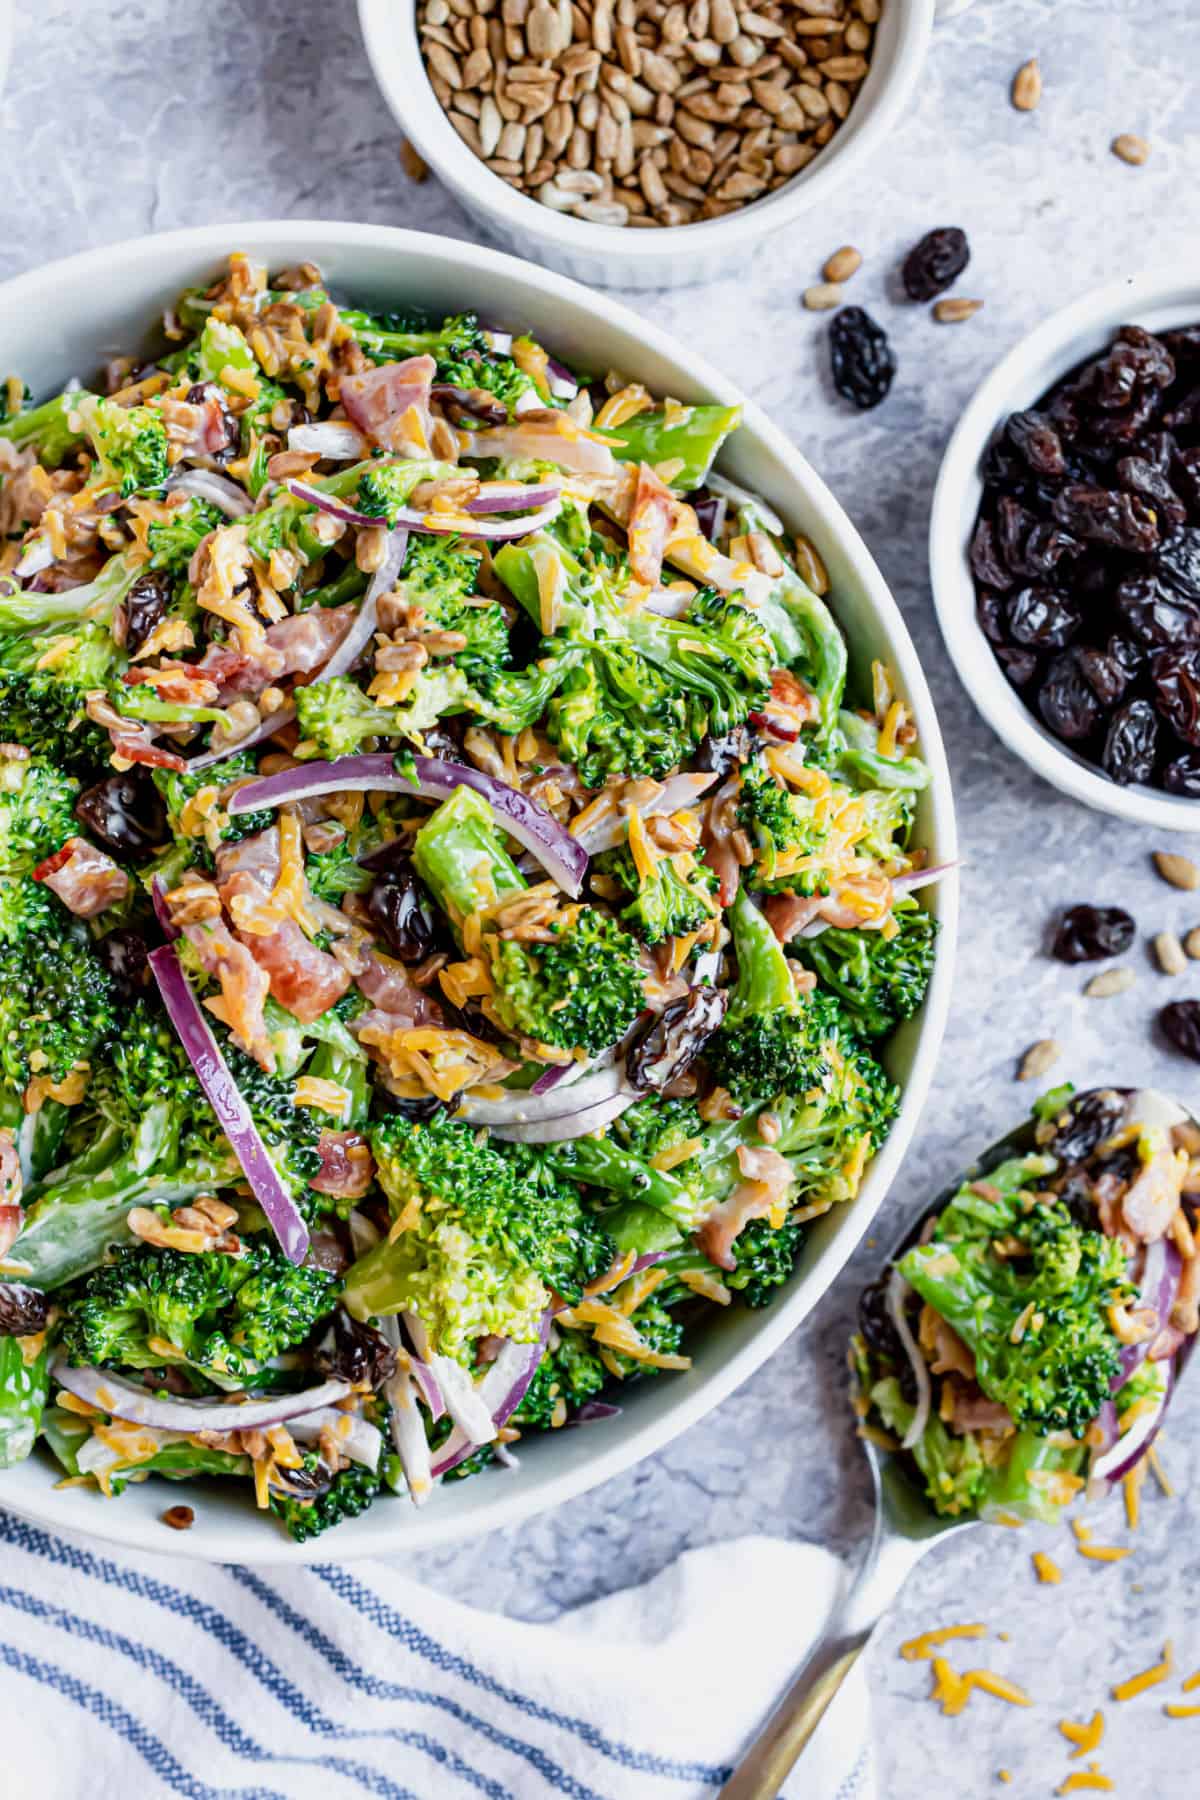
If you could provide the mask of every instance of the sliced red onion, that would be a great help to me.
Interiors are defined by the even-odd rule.
[[[623,1409],[619,1406],[596,1399],[591,1399],[583,1403],[572,1417],[568,1418],[564,1423],[564,1428],[584,1427],[591,1424],[604,1422],[621,1415]]]
[[[258,1429],[285,1422],[333,1405],[351,1392],[351,1384],[336,1379],[299,1392],[234,1399],[188,1398],[158,1395],[107,1370],[73,1366],[62,1358],[53,1365],[52,1376],[59,1386],[115,1418],[157,1429],[178,1430],[188,1433],[210,1431],[223,1433],[245,1429]]]
[[[491,1438],[473,1441],[468,1433],[456,1427],[434,1458],[433,1473],[435,1477],[443,1476],[474,1452],[482,1441],[493,1441],[496,1433],[518,1408],[544,1355],[551,1325],[551,1315],[548,1311],[543,1317],[539,1338],[531,1344],[506,1343],[479,1383],[476,1392],[491,1411]]]
[[[304,1261],[309,1245],[309,1231],[294,1199],[283,1185],[181,965],[174,947],[167,945],[150,952],[149,963],[165,1007],[199,1081],[256,1197],[288,1259],[298,1265]]]
[[[543,1087],[537,1083],[525,1090],[506,1090],[500,1098],[489,1100],[472,1097],[469,1090],[463,1094],[458,1116],[471,1123],[490,1127],[532,1124],[566,1115],[572,1115],[620,1092],[625,1080],[623,1065],[618,1059],[619,1046],[612,1046],[589,1064],[557,1065],[546,1074],[557,1078]]]
[[[370,643],[376,629],[379,599],[395,587],[405,560],[410,533],[406,526],[397,526],[389,532],[383,561],[371,580],[355,620],[328,660],[313,677],[313,685],[343,675],[352,668]]]
[[[781,519],[762,498],[716,472],[710,472],[706,479],[706,486],[714,493],[720,495],[733,502],[737,507],[750,506],[756,513],[758,518],[768,531],[780,536],[786,535],[786,529]]]
[[[492,1128],[492,1135],[504,1141],[533,1144],[563,1142],[601,1130],[629,1109],[640,1097],[636,1090],[628,1088],[590,1106],[539,1121]]]
[[[528,1091],[530,1094],[541,1096],[548,1093],[561,1084],[573,1069],[578,1070],[581,1065],[570,1063],[550,1066],[532,1083]]]
[[[38,535],[28,544],[14,568],[14,575],[22,580],[35,576],[50,567],[55,561],[54,553],[47,535]]]
[[[432,1459],[423,1418],[418,1403],[411,1372],[400,1366],[385,1385],[384,1393],[390,1407],[390,1430],[393,1442],[403,1470],[410,1498],[419,1507],[429,1498],[433,1487]]]
[[[295,719],[295,707],[289,703],[264,718],[249,732],[189,760],[186,769],[191,772],[217,765],[246,749],[251,748],[268,739]]]
[[[555,358],[547,357],[547,372],[549,389],[554,398],[566,401],[573,400],[579,391],[579,384],[569,369]]]
[[[467,527],[461,518],[443,521],[438,515],[408,507],[397,508],[396,521],[426,535],[453,535],[496,542],[518,538],[542,529],[556,518],[562,506],[561,494],[556,490],[554,499],[537,510],[516,519],[481,519]],[[376,519],[366,523],[379,523]]]
[[[383,753],[343,757],[331,762],[310,762],[239,788],[228,803],[231,814],[283,805],[330,792],[395,791],[441,802],[460,786],[470,786],[488,802],[504,830],[535,856],[544,870],[573,898],[579,896],[588,861],[587,852],[546,810],[524,794],[476,768],[443,759],[414,757],[415,781],[397,771],[393,756]]]
[[[472,1446],[478,1446],[491,1441],[495,1437],[492,1409],[482,1391],[482,1380],[478,1387],[468,1372],[451,1358],[435,1354],[428,1359],[445,1401],[445,1406],[457,1432],[469,1440]]]
[[[712,543],[716,543],[724,531],[728,504],[725,496],[710,493],[704,488],[686,496],[686,503],[692,507],[703,535]]]
[[[913,1371],[917,1387],[917,1404],[913,1419],[901,1443],[901,1449],[909,1450],[921,1439],[929,1422],[932,1405],[932,1388],[928,1368],[909,1327],[904,1308],[906,1298],[912,1290],[898,1269],[894,1269],[889,1280],[886,1296],[887,1310]]]
[[[230,478],[208,469],[191,468],[169,476],[165,485],[169,491],[204,501],[216,507],[227,516],[233,518],[245,516],[254,510],[254,502],[247,493]]]
[[[156,874],[153,878],[150,891],[153,909],[158,923],[168,943],[175,941],[181,934],[172,919],[167,902],[167,886],[162,876]]]
[[[1168,1323],[1182,1274],[1182,1259],[1173,1242],[1166,1237],[1150,1243],[1146,1250],[1139,1295],[1134,1309],[1150,1310],[1156,1315],[1157,1324],[1139,1343],[1123,1345],[1120,1352],[1120,1372],[1112,1381],[1112,1392],[1117,1392],[1144,1363],[1158,1334]]]
[[[356,427],[347,421],[323,421],[294,426],[289,429],[287,439],[288,449],[334,461],[353,461],[364,459],[368,454],[368,441]]]
[[[1133,1468],[1147,1453],[1159,1432],[1173,1392],[1176,1371],[1173,1359],[1165,1364],[1165,1387],[1161,1398],[1155,1408],[1136,1419],[1127,1431],[1121,1434],[1111,1446],[1092,1462],[1089,1472],[1090,1478],[1117,1482]]]
[[[330,1433],[339,1451],[351,1461],[373,1470],[377,1469],[383,1443],[382,1435],[375,1425],[355,1414],[345,1412],[335,1407],[322,1407],[290,1420],[288,1429],[295,1442],[307,1445],[318,1443],[323,1430]]]
[[[367,527],[375,527],[381,524],[381,518],[362,513],[330,493],[297,478],[289,478],[284,485],[292,496],[304,502],[346,524]]]
[[[481,515],[496,512],[509,512],[530,508],[542,508],[561,498],[561,484],[551,483],[530,485],[517,482],[505,483],[498,482],[485,484],[485,488],[464,504],[463,510],[473,515]]]
[[[686,810],[696,803],[718,777],[713,772],[693,772],[673,776],[658,786],[657,790],[635,807],[642,820],[680,810]],[[629,831],[623,812],[614,812],[598,818],[573,835],[575,841],[590,857],[623,844]]]
[[[431,1364],[432,1353],[427,1331],[419,1315],[407,1310],[402,1316],[405,1330],[413,1349],[409,1353],[412,1376],[434,1423],[445,1415],[447,1409],[440,1385]]]

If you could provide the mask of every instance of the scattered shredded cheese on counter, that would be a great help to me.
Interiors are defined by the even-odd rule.
[[[1164,1646],[1163,1657],[1160,1662],[1112,1687],[1112,1697],[1119,1702],[1124,1702],[1136,1697],[1151,1687],[1159,1684],[1168,1679],[1173,1672],[1173,1652],[1169,1639]]]
[[[930,1660],[935,1649],[948,1641],[965,1638],[976,1639],[986,1636],[986,1628],[982,1623],[951,1626],[925,1633],[900,1645],[900,1654],[906,1661]]]
[[[1164,1713],[1171,1718],[1181,1718],[1200,1717],[1200,1705],[1187,1705],[1175,1703],[1166,1703],[1163,1709]]]
[[[1076,1758],[1089,1754],[1099,1748],[1104,1736],[1105,1722],[1103,1713],[1097,1710],[1085,1725],[1067,1719],[1059,1720],[1058,1730],[1075,1746],[1071,1753],[1072,1757]]]
[[[1070,1773],[1055,1791],[1056,1795],[1066,1795],[1083,1791],[1095,1791],[1114,1792],[1115,1784],[1110,1778],[1102,1774],[1096,1765],[1092,1764],[1086,1769]]]
[[[972,1694],[977,1688],[1013,1705],[1029,1706],[1033,1703],[1024,1691],[1006,1679],[986,1669],[972,1669],[959,1674],[939,1655],[933,1658],[933,1683],[931,1698],[939,1702],[945,1716],[956,1716],[964,1710]]]
[[[1056,1585],[1062,1581],[1062,1573],[1059,1567],[1047,1553],[1040,1551],[1033,1553],[1032,1560],[1035,1571],[1040,1582],[1051,1585]]]

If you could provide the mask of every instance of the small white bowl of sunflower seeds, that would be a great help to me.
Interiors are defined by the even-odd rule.
[[[813,210],[876,149],[906,110],[927,49],[938,0],[358,0],[364,39],[379,86],[410,145],[480,223],[519,253],[593,284],[639,288],[686,285],[745,266],[752,249]]]

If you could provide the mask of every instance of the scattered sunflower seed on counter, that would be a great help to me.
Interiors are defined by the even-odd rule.
[[[420,0],[420,45],[433,91],[460,137],[492,172],[550,208],[595,223],[617,226],[675,226],[720,217],[770,193],[812,162],[847,118],[867,72],[883,0],[772,0],[753,5],[726,0]]]

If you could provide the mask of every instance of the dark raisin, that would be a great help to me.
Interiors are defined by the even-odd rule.
[[[1187,515],[1184,503],[1172,488],[1166,476],[1152,463],[1139,455],[1120,458],[1116,466],[1117,478],[1122,488],[1144,499],[1154,507],[1159,516],[1173,526],[1183,526]]]
[[[1052,1137],[1046,1147],[1049,1152],[1065,1164],[1079,1163],[1090,1157],[1100,1143],[1111,1137],[1125,1117],[1126,1095],[1115,1089],[1094,1089],[1075,1095],[1068,1103]]]
[[[403,963],[418,963],[434,951],[437,941],[437,930],[433,911],[423,889],[411,867],[400,866],[376,880],[368,894],[367,911],[373,925],[393,955]]]
[[[912,300],[920,302],[932,300],[949,288],[967,267],[970,256],[969,244],[964,232],[955,226],[931,230],[909,251],[902,266],[902,278],[905,291]]]
[[[725,496],[711,493],[707,488],[699,488],[685,495],[685,502],[692,508],[702,535],[710,542],[716,542],[722,531],[727,510],[727,501]]]
[[[1158,748],[1159,727],[1154,708],[1148,700],[1136,698],[1116,712],[1110,724],[1101,758],[1102,765],[1112,780],[1120,785],[1150,782],[1153,776]]]
[[[1200,424],[1200,385],[1196,385],[1179,398],[1164,415],[1165,423],[1174,430],[1191,430]]]
[[[1175,533],[1161,548],[1155,560],[1156,569],[1184,598],[1200,601],[1200,528],[1190,527]]]
[[[1025,573],[1024,557],[1026,543],[1037,521],[1034,515],[1010,495],[1001,499],[997,509],[995,524],[996,543],[1004,565],[1014,573],[1020,575]]]
[[[1200,446],[1178,451],[1173,468],[1173,475],[1176,486],[1184,499],[1193,516],[1200,516]]]
[[[846,307],[836,314],[831,325],[831,348],[833,381],[840,395],[861,410],[868,410],[880,404],[889,393],[896,371],[895,360],[885,332],[861,307]]]
[[[148,958],[148,946],[139,932],[132,928],[122,927],[109,933],[96,943],[96,954],[108,971],[119,997],[128,1002],[135,1001],[147,991],[152,980]]]
[[[40,1289],[17,1282],[0,1282],[0,1336],[22,1337],[35,1335],[45,1327],[50,1308],[50,1297]]]
[[[1159,648],[1200,643],[1200,608],[1167,588],[1153,575],[1128,577],[1120,583],[1115,594],[1116,610],[1132,637],[1144,645]]]
[[[1158,651],[1151,660],[1150,671],[1159,711],[1182,741],[1193,748],[1200,748],[1200,651],[1195,648],[1171,648]]]
[[[749,759],[754,749],[754,734],[745,726],[739,726],[723,736],[717,738],[708,733],[699,743],[694,759],[697,770],[722,777],[738,764]]]
[[[1166,791],[1183,797],[1200,799],[1200,755],[1185,754],[1166,764],[1162,772],[1162,784]]]
[[[1039,521],[1030,532],[1023,547],[1021,572],[1037,579],[1044,579],[1053,575],[1064,560],[1077,556],[1082,548],[1078,541],[1064,530],[1048,522]]]
[[[998,658],[1010,683],[1015,687],[1022,688],[1027,686],[1035,680],[1041,667],[1040,660],[1034,651],[1026,648],[1006,647],[998,647],[996,653]]]
[[[1144,433],[1138,445],[1138,455],[1148,462],[1162,475],[1169,477],[1177,447],[1172,433],[1166,429]]]
[[[1158,1016],[1161,1027],[1169,1042],[1180,1052],[1196,1061],[1200,1061],[1200,1000],[1182,1000],[1167,1004],[1162,1008]]]
[[[1072,964],[1097,960],[1122,954],[1132,943],[1136,930],[1135,920],[1123,909],[1115,906],[1094,906],[1083,904],[1066,909],[1059,922],[1052,942],[1052,954],[1059,960]]]
[[[1120,410],[1128,407],[1142,391],[1167,389],[1175,379],[1175,364],[1169,352],[1159,339],[1138,326],[1124,326],[1119,331],[1111,349],[1092,366],[1090,388],[1095,403],[1106,410]]]
[[[1108,652],[1082,645],[1079,650],[1079,665],[1086,679],[1102,705],[1107,708],[1115,705],[1120,699],[1128,684],[1129,674],[1118,658]]]
[[[109,849],[118,854],[141,858],[151,855],[169,836],[164,802],[145,770],[136,767],[109,777],[83,792],[76,801],[74,811],[79,823]]]
[[[969,555],[972,570],[978,582],[987,587],[1002,591],[1012,586],[1012,576],[1001,556],[997,545],[995,529],[989,520],[981,518],[977,524],[972,539]]]
[[[1148,554],[1158,546],[1159,535],[1154,512],[1136,497],[1119,491],[1071,483],[1066,486],[1054,497],[1053,510],[1055,518],[1078,538],[1133,552]]]
[[[1070,649],[1055,658],[1038,693],[1038,707],[1045,724],[1057,736],[1065,741],[1078,742],[1090,737],[1098,726],[1102,715],[1099,701],[1087,681],[1076,656]]]
[[[507,407],[489,391],[477,388],[466,388],[446,383],[434,383],[430,391],[432,400],[437,403],[444,415],[452,424],[474,426],[479,424],[497,426],[507,423],[508,417]]]
[[[1004,597],[986,588],[980,588],[977,595],[976,616],[981,629],[993,644],[1002,645],[1008,642],[1007,616]]]
[[[1058,478],[1064,473],[1065,465],[1062,441],[1053,423],[1043,414],[1033,409],[1010,415],[1005,428],[1009,439],[1035,474],[1051,478]]]
[[[1047,650],[1064,648],[1078,632],[1081,622],[1081,613],[1051,588],[1031,586],[1020,590],[1009,603],[1008,612],[1009,631],[1014,641],[1032,648]]]
[[[314,1354],[315,1367],[323,1374],[348,1381],[357,1386],[365,1382],[375,1390],[396,1372],[397,1353],[378,1330],[369,1324],[354,1319],[340,1306],[333,1316],[332,1323],[319,1342]]]
[[[130,588],[114,622],[114,635],[131,657],[141,648],[167,611],[173,599],[171,582],[164,573],[148,570],[138,577]]]
[[[1056,1186],[1058,1200],[1064,1205],[1076,1224],[1085,1230],[1098,1230],[1096,1203],[1091,1180],[1083,1167],[1077,1165],[1068,1170],[1065,1176]]]
[[[639,1092],[660,1091],[689,1068],[721,1023],[726,1009],[727,995],[722,989],[696,986],[686,996],[672,1002],[653,1018],[626,1053],[626,1068],[630,1085]]]

